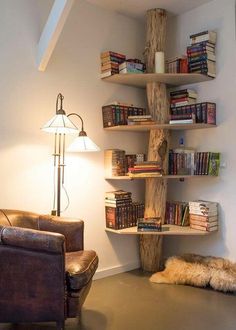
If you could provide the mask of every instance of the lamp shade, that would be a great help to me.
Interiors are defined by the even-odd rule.
[[[78,132],[78,129],[65,114],[58,114],[58,113],[42,127],[42,130],[51,133],[71,134],[74,134]]]
[[[67,149],[68,152],[95,152],[100,151],[100,148],[87,136],[78,136]]]

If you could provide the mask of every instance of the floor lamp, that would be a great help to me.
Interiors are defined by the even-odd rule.
[[[93,152],[100,151],[100,148],[89,138],[84,130],[84,123],[82,117],[76,113],[71,113],[67,115],[63,108],[63,104],[64,96],[60,93],[59,93],[56,100],[56,113],[51,120],[48,121],[42,128],[42,130],[54,134],[54,150],[53,154],[54,160],[54,189],[53,206],[52,215],[60,216],[61,212],[61,188],[62,186],[65,190],[64,185],[65,157],[65,134],[79,134],[76,138],[72,143],[67,150],[70,152]],[[75,116],[80,119],[81,123],[81,130],[68,118],[72,116]]]

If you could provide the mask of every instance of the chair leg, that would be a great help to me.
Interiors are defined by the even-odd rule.
[[[57,325],[57,330],[64,330],[65,328],[65,322],[63,321],[59,321],[55,324]]]

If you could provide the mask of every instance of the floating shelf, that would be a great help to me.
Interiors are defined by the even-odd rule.
[[[125,85],[146,88],[146,84],[150,82],[157,82],[164,83],[168,85],[177,86],[202,82],[209,81],[214,79],[205,75],[189,73],[185,74],[181,73],[174,74],[170,73],[150,73],[136,74],[128,73],[126,74],[116,74],[102,79],[103,81],[108,82]]]
[[[138,131],[145,132],[149,131],[152,129],[161,129],[180,130],[192,130],[197,129],[212,128],[216,127],[216,125],[210,124],[201,123],[198,123],[194,124],[162,124],[142,125],[122,125],[104,128],[104,130],[111,131],[123,131],[140,132]]]
[[[211,177],[215,177],[217,176],[203,175],[166,175],[150,177],[146,176],[148,177],[129,177],[128,175],[126,176],[119,176],[109,177],[105,177],[106,180],[129,180],[144,179],[156,178],[167,179],[182,179],[199,178],[203,178],[203,177],[207,178]]]
[[[139,232],[137,231],[137,227],[132,227],[119,230],[109,229],[111,228],[105,228],[106,231],[109,232],[122,235],[143,235],[141,234],[148,235],[161,235],[165,236],[170,235],[187,235],[191,236],[204,235],[208,235],[213,232],[202,231],[193,229],[192,230],[189,226],[187,227],[172,225],[163,225],[162,227],[163,231],[161,232]]]

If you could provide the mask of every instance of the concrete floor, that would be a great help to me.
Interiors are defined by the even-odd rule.
[[[201,289],[188,286],[166,285],[161,285],[150,283],[148,279],[149,275],[137,270],[94,281],[89,295],[84,305],[82,317],[82,325],[79,327],[76,320],[66,320],[66,330],[171,330],[175,329],[182,330],[236,330],[236,295],[217,292],[210,289]],[[16,328],[11,325],[0,325],[1,330],[13,329],[26,330],[51,330],[56,329],[55,324],[42,324],[18,325]]]

